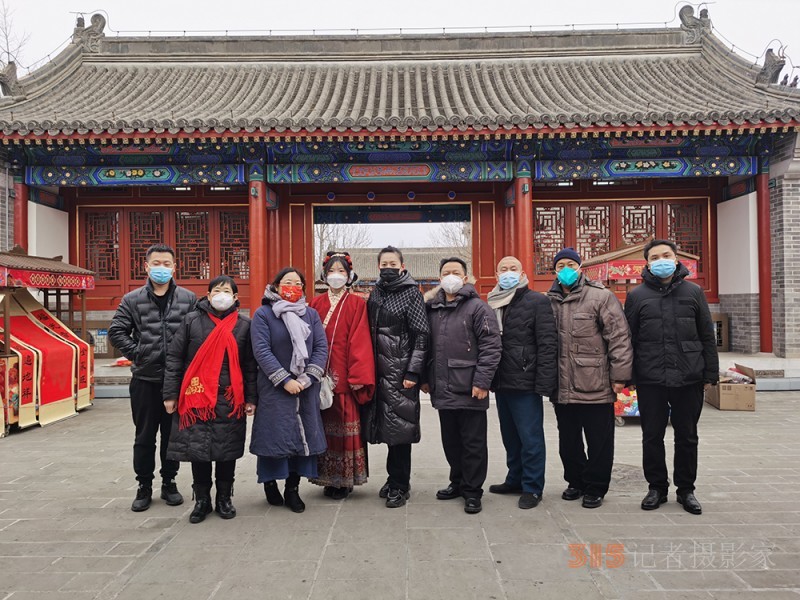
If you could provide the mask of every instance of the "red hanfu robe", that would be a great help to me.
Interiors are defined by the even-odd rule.
[[[335,381],[333,406],[321,413],[327,442],[327,451],[318,458],[318,477],[310,481],[318,485],[342,488],[348,488],[366,483],[368,475],[365,448],[362,440],[359,405],[369,402],[373,396],[375,385],[375,370],[374,357],[365,300],[346,291],[344,296],[339,300],[325,327],[329,348],[329,370]],[[330,311],[331,303],[329,292],[312,298],[309,305],[317,310],[324,322]],[[357,390],[351,390],[354,385],[364,386]]]

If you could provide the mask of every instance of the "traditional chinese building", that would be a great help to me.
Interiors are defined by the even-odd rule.
[[[93,317],[109,319],[122,294],[142,284],[144,251],[152,242],[165,241],[178,250],[178,282],[202,293],[210,278],[223,271],[240,280],[244,306],[257,307],[266,282],[283,265],[292,264],[314,274],[313,223],[472,221],[472,268],[481,293],[494,286],[494,264],[506,253],[520,257],[537,290],[550,286],[552,255],[566,244],[590,258],[655,236],[671,238],[697,259],[697,280],[718,309],[731,315],[733,349],[800,356],[800,157],[796,145],[800,100],[798,89],[776,84],[785,61],[770,51],[763,67],[744,61],[713,35],[705,11],[698,17],[685,5],[679,27],[652,29],[415,35],[212,37],[114,37],[105,34],[105,18],[95,14],[87,27],[80,18],[70,45],[47,65],[18,80],[12,66],[1,75],[0,138],[17,173],[14,206],[15,241],[36,255],[61,253],[97,274],[97,286],[88,298]]]

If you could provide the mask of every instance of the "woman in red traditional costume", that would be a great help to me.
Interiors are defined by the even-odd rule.
[[[327,450],[318,460],[318,477],[311,482],[323,486],[325,495],[335,499],[345,499],[355,486],[365,484],[368,476],[365,449],[361,433],[360,406],[371,400],[375,386],[375,366],[365,301],[351,292],[350,288],[357,278],[348,252],[328,252],[323,262],[323,279],[328,285],[327,293],[315,297],[309,304],[319,312],[325,327],[329,348],[329,360],[328,371],[335,381],[333,406],[321,413],[327,442]]]
[[[253,354],[250,335],[250,320],[238,313],[238,287],[232,278],[222,275],[209,282],[207,297],[198,302],[193,312],[187,314],[172,340],[167,352],[163,395],[166,412],[175,414],[167,453],[168,459],[192,463],[193,486],[196,503],[190,517],[190,523],[201,523],[212,510],[210,491],[212,486],[212,461],[216,462],[216,498],[214,510],[224,519],[235,518],[236,512],[232,499],[236,459],[243,457],[246,432],[245,403],[252,403],[256,397],[257,365]]]

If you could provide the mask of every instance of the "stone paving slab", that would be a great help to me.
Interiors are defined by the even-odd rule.
[[[188,501],[181,507],[169,507],[157,498],[148,512],[134,513],[128,510],[136,488],[131,468],[132,424],[125,399],[101,399],[77,419],[12,434],[0,442],[0,600],[99,600],[157,598],[202,600],[265,597],[285,599],[461,599],[597,598],[800,600],[800,435],[800,393],[759,393],[756,413],[720,412],[706,405],[701,422],[701,460],[697,494],[705,509],[702,516],[687,515],[673,499],[656,511],[647,513],[638,508],[647,487],[641,474],[641,434],[635,418],[617,429],[614,482],[602,508],[591,511],[559,498],[564,485],[557,450],[557,431],[552,410],[545,406],[548,449],[547,482],[543,504],[529,511],[518,510],[515,497],[486,495],[481,515],[466,515],[461,500],[436,501],[435,491],[446,484],[448,471],[440,444],[438,420],[430,404],[423,405],[423,440],[413,451],[412,497],[406,507],[389,511],[376,496],[384,477],[385,447],[371,447],[372,479],[341,503],[324,497],[319,488],[304,482],[300,490],[308,508],[301,516],[266,504],[261,488],[255,482],[255,460],[248,455],[239,461],[235,495],[238,518],[225,522],[212,513],[204,524],[189,525],[190,470],[185,464],[177,481]],[[502,481],[505,472],[504,455],[494,406],[489,412],[489,483]]]

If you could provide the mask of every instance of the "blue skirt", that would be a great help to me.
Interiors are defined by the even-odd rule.
[[[318,478],[317,461],[317,456],[297,456],[286,458],[280,458],[257,456],[257,471],[258,483],[263,483],[273,480],[284,480],[289,476],[290,472],[297,472],[301,477],[310,478]]]

